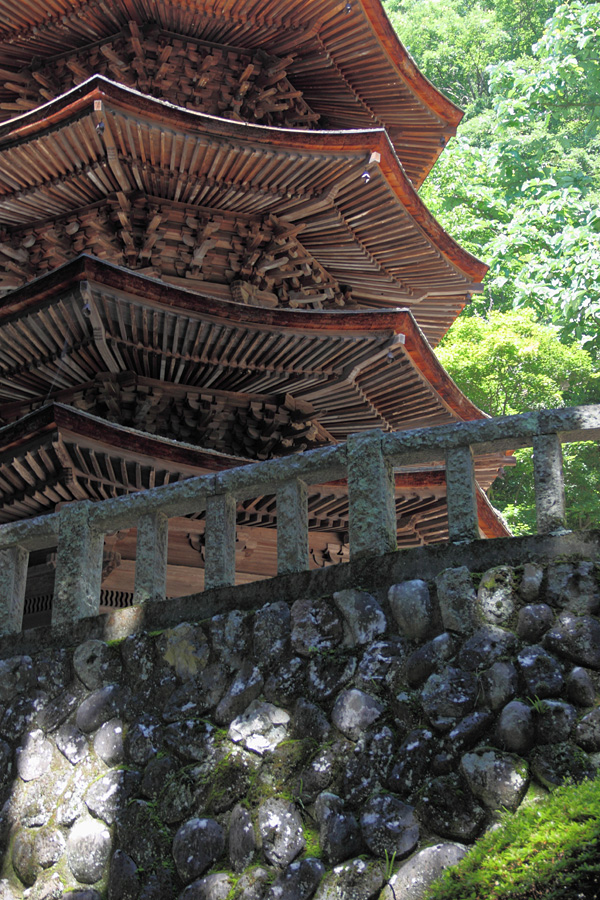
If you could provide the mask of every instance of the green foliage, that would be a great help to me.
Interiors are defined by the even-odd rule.
[[[478,315],[459,317],[438,349],[439,358],[459,387],[484,411],[493,416],[514,414],[534,409],[600,402],[600,376],[589,353],[574,342],[559,343],[555,327],[538,324],[533,310],[524,309],[505,312],[492,311],[485,317]]]
[[[600,3],[581,0],[559,3],[548,0],[386,0],[386,8],[401,37],[427,76],[454,100],[469,106],[458,138],[451,141],[422,188],[421,195],[441,224],[465,247],[491,266],[483,288],[446,338],[439,355],[463,391],[488,413],[498,415],[538,408],[600,401],[597,361],[600,357],[600,36]],[[590,443],[564,447],[569,525],[577,529],[598,525],[600,466],[597,446]],[[536,530],[531,452],[517,451],[516,463],[492,489],[491,501],[502,510],[516,534]],[[535,331],[536,322],[549,328]]]
[[[499,829],[484,836],[458,865],[448,870],[426,895],[427,900],[572,900],[596,897],[600,894],[600,794],[598,781],[587,781],[577,785],[562,786],[547,797],[528,806],[522,806],[514,815],[506,814]]]
[[[540,321],[558,325],[560,338],[579,340],[597,355],[600,351],[600,212],[592,195],[586,197],[576,184],[565,185],[565,173],[560,174],[548,163],[546,176],[525,177],[541,166],[535,159],[531,144],[534,137],[541,147],[545,142],[544,135],[530,136],[528,147],[524,139],[483,147],[472,144],[468,137],[456,141],[438,164],[421,194],[440,220],[465,247],[485,259],[490,266],[484,292],[474,303],[473,311],[522,307],[533,309]],[[456,172],[461,172],[460,185],[456,180]]]
[[[546,21],[552,14],[556,5],[555,0],[496,0],[493,4],[499,23],[506,28],[511,37],[511,56],[516,57],[528,54],[533,43],[538,39],[542,32]]]
[[[600,375],[589,353],[575,343],[565,344],[557,340],[556,329],[538,324],[531,309],[503,313],[491,312],[487,318],[477,315],[459,318],[438,349],[440,359],[460,388],[483,410],[491,415],[506,415],[534,409],[600,402]],[[600,519],[600,454],[595,442],[568,444],[563,449],[567,506],[567,525],[575,529],[595,527]],[[504,515],[514,533],[521,534],[535,531],[535,504],[531,450],[522,450],[515,454],[516,466],[505,469],[504,477],[496,482],[489,493],[491,501]]]
[[[385,849],[385,857],[384,878],[386,882],[389,882],[392,877],[394,873],[395,864],[396,858],[396,850],[390,856],[387,849]]]
[[[529,697],[528,702],[531,708],[536,714],[540,715],[548,711],[549,707],[545,700],[541,699],[536,694],[533,699]]]
[[[474,303],[474,310],[507,309],[517,306],[533,309],[539,321],[557,324],[561,339],[576,339],[600,356],[600,66],[596,50],[600,37],[600,3],[588,4],[575,0],[558,6],[529,58],[502,62],[489,68],[489,92],[491,107],[469,121],[436,166],[421,194],[434,213],[457,239],[491,265],[483,295]]]
[[[434,85],[458,105],[465,106],[483,101],[485,106],[489,94],[487,68],[490,64],[504,59],[510,51],[511,42],[509,34],[503,29],[493,9],[486,3],[466,3],[460,0],[384,0],[384,5],[392,23],[409,51],[418,61],[422,71]]]
[[[532,127],[542,115],[548,132],[562,134],[569,144],[584,145],[597,134],[600,123],[600,61],[598,57],[598,38],[600,34],[600,4],[573,0],[558,6],[547,23],[541,38],[533,47],[534,60],[507,62],[491,70],[491,90],[500,100],[497,109],[502,126]]]
[[[593,442],[579,442],[563,446],[563,462],[566,498],[566,527],[576,530],[597,528],[600,520],[600,462],[598,445]],[[503,478],[495,483],[489,493],[492,503],[501,510],[514,535],[536,533],[535,501],[533,487],[533,464],[531,450],[520,450],[515,453],[516,466],[505,471]]]

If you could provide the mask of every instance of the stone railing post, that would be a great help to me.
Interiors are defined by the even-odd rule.
[[[235,497],[227,492],[207,497],[206,505],[205,554],[205,589],[234,585],[235,581],[236,508]]]
[[[446,452],[446,481],[449,541],[465,541],[474,540],[480,537],[479,531],[473,455],[470,446],[464,446],[451,449]]]
[[[395,501],[395,482],[392,465],[384,457],[382,450],[382,431],[349,436],[347,443],[350,554],[352,558],[383,554],[397,549],[397,531]]]
[[[88,501],[80,501],[71,506],[66,506],[60,510],[54,596],[51,621],[53,625],[65,625],[79,619],[98,614],[102,575],[104,535],[92,529],[89,520],[92,503]]]
[[[167,559],[168,529],[168,517],[161,512],[144,514],[140,518],[137,525],[137,537],[134,592],[134,604],[139,604],[151,600],[164,600],[166,595]]]
[[[309,568],[308,514],[307,501],[307,484],[298,478],[282,486],[277,492],[277,556],[278,574],[283,574],[304,571]]]
[[[557,434],[541,434],[533,437],[534,476],[536,505],[537,527],[538,533],[544,534],[565,528],[566,520],[566,512],[561,444]]]
[[[29,551],[23,547],[18,546],[0,551],[0,635],[18,634],[22,629],[26,582]]]

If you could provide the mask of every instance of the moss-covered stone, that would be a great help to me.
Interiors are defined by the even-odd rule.
[[[173,836],[184,823],[197,819],[213,820],[225,835],[222,854],[198,877],[242,900],[271,899],[268,881],[289,887],[299,873],[291,866],[320,857],[341,870],[325,876],[314,897],[324,900],[378,897],[384,867],[369,858],[393,847],[382,840],[367,842],[357,823],[374,796],[415,806],[421,841],[474,841],[488,823],[499,818],[497,807],[521,803],[522,789],[490,802],[488,781],[470,786],[458,764],[469,758],[512,761],[508,778],[540,790],[594,775],[599,728],[595,706],[600,679],[595,637],[600,625],[595,615],[564,610],[553,625],[544,619],[544,633],[521,627],[518,641],[508,624],[482,626],[471,617],[474,577],[454,570],[448,584],[442,578],[437,593],[463,625],[443,634],[437,617],[433,633],[407,640],[387,614],[387,631],[357,648],[343,645],[340,619],[329,597],[302,603],[289,618],[283,599],[276,610],[274,644],[291,652],[288,633],[291,623],[298,652],[289,665],[262,657],[271,640],[266,613],[257,631],[254,614],[242,610],[158,634],[136,634],[112,648],[93,638],[80,645],[77,676],[69,668],[75,649],[45,647],[38,657],[9,665],[25,673],[0,714],[0,759],[5,762],[0,837],[7,848],[2,869],[16,897],[31,887],[34,900],[84,887],[67,861],[66,840],[85,820],[108,832],[111,849],[131,859],[139,894],[148,900],[173,900],[187,889],[173,868]],[[517,749],[502,735],[512,700],[530,691],[524,661],[549,660],[558,683],[540,704],[533,695],[526,707],[535,727],[530,740]],[[255,689],[264,691],[230,724],[214,722],[217,705],[247,671],[256,674]],[[124,765],[114,766],[115,757],[100,750],[101,738],[117,711],[124,734]],[[342,700],[368,702],[376,717],[351,730],[338,710]],[[338,795],[340,828],[323,829],[318,814],[325,791]],[[51,765],[39,767],[15,763],[17,746],[26,748],[40,743]],[[95,900],[104,900],[111,866],[107,858],[93,873]],[[286,817],[272,805],[284,804],[296,826],[291,856],[281,842]],[[543,606],[544,578],[535,597],[513,591],[514,617],[533,599]],[[500,578],[489,574],[475,579],[493,600]],[[267,866],[230,875],[268,858],[278,869]],[[109,814],[101,796],[105,786],[114,802]],[[375,599],[384,605],[387,591],[382,587]],[[365,861],[353,858],[365,848],[370,852]],[[431,650],[444,645],[439,660]],[[434,734],[421,745],[417,736]]]

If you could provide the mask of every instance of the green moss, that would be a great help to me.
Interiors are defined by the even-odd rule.
[[[21,883],[13,869],[12,862],[15,840],[19,830],[20,829],[16,828],[11,831],[8,842],[8,845],[2,859],[2,865],[0,869],[0,876],[8,881],[11,887],[21,889],[22,887]]]
[[[281,787],[308,762],[307,761],[314,752],[314,742],[309,740],[288,740],[279,744],[270,756],[269,765],[270,770],[275,780]]]
[[[257,807],[263,800],[275,795],[275,791],[271,785],[266,785],[261,777],[261,770],[257,769],[250,773],[247,791],[245,797],[240,801],[246,809],[251,810]]]
[[[232,881],[232,886],[227,896],[226,900],[235,900],[237,892],[237,886],[241,876],[237,876],[230,873],[230,877]]]
[[[245,796],[251,785],[251,778],[254,771],[249,767],[245,758],[235,751],[230,751],[212,767],[206,778],[206,793],[203,799],[206,811],[211,814],[217,814],[225,811]]]
[[[516,757],[512,757],[515,759],[515,768],[519,776],[525,781],[528,779],[529,773],[529,767],[526,761]]]
[[[247,808],[254,808],[266,800],[275,797],[291,801],[302,807],[302,785],[301,772],[317,752],[319,745],[312,739],[283,741],[268,757],[268,764],[249,776],[249,786],[243,802]]]
[[[230,874],[230,876],[234,882],[234,885],[227,896],[226,900],[244,900],[248,895],[248,887],[254,884],[256,879],[253,877],[254,873],[258,874],[265,871],[265,865],[260,863],[252,863],[238,875]],[[268,869],[268,879],[267,883],[272,884],[278,876],[278,869]]]
[[[319,837],[319,830],[313,826],[305,823],[304,823],[303,827],[305,842],[305,848],[303,854],[304,858],[321,858],[322,852]]]
[[[162,819],[159,813],[159,805],[157,800],[147,800],[149,801],[144,801],[149,814],[149,818],[155,830],[160,837],[161,842],[165,845],[165,848],[170,847],[170,843],[172,839],[172,830]]]
[[[499,829],[484,836],[459,865],[449,870],[427,893],[427,900],[572,900],[596,897],[600,892],[600,781],[596,780],[561,787],[543,799],[522,807],[513,815],[505,814]]]

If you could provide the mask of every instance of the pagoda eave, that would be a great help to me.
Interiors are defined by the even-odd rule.
[[[402,129],[396,144],[400,156],[406,153],[406,164],[417,187],[426,176],[461,117],[461,111],[424,78],[396,36],[380,4],[371,0],[354,0],[348,14],[340,0],[326,0],[316,5],[315,0],[290,0],[284,16],[275,0],[261,4],[261,11],[247,1],[227,4],[226,11],[205,10],[205,3],[194,0],[193,28],[185,27],[180,39],[205,40],[221,46],[248,50],[261,47],[277,55],[293,54],[290,74],[309,99],[317,114],[339,121],[340,114],[368,125],[381,124],[391,131]],[[36,59],[58,57],[115,37],[126,30],[132,18],[142,24],[144,16],[123,0],[112,3],[110,16],[96,5],[92,16],[87,10],[88,4],[63,3],[61,13],[49,8],[44,16],[39,7],[27,0],[17,14],[12,3],[2,0],[0,10],[3,26],[0,31],[0,51],[7,66],[14,67],[16,75]],[[154,12],[156,25],[175,35],[179,18],[176,4],[164,2]],[[16,95],[6,90],[6,101]],[[410,129],[416,130],[415,140],[411,140]],[[356,65],[356,59],[361,57],[364,65]]]
[[[379,0],[360,0],[366,15],[389,59],[396,68],[403,80],[414,92],[417,97],[443,122],[452,129],[456,129],[464,116],[464,112],[435,87],[422,73],[396,34]]]
[[[278,153],[288,166],[287,182],[279,169],[277,184],[262,181],[260,165],[248,169],[244,187],[246,194],[254,182],[264,196],[263,210],[267,204],[277,214],[293,218],[309,215],[321,193],[324,199],[332,188],[342,199],[340,212],[360,240],[372,245],[371,251],[377,260],[377,246],[382,236],[374,223],[364,232],[352,224],[352,211],[359,197],[362,210],[369,207],[368,198],[376,186],[386,187],[402,211],[409,216],[417,230],[450,267],[446,276],[450,284],[453,274],[464,280],[466,290],[469,282],[480,282],[488,267],[459,246],[444,230],[429,212],[406,175],[383,128],[340,132],[293,130],[233,122],[187,109],[150,97],[100,76],[95,76],[60,97],[0,127],[0,152],[7,155],[0,171],[0,217],[15,225],[13,209],[18,208],[20,190],[44,190],[44,180],[23,169],[17,179],[9,171],[17,172],[19,148],[33,140],[51,136],[57,129],[93,116],[94,131],[99,123],[105,123],[100,135],[90,131],[85,155],[80,154],[77,168],[67,158],[64,150],[57,145],[53,177],[66,177],[65,165],[72,168],[74,177],[81,167],[104,159],[115,180],[114,190],[133,190],[136,178],[126,170],[125,161],[136,160],[136,148],[128,137],[125,120],[119,126],[107,118],[107,114],[133,116],[135,121],[145,120],[146,127],[163,130],[166,123],[183,142],[188,136],[209,143],[211,139],[226,143],[227,158],[221,160],[218,171],[230,171],[240,153],[255,152],[270,160]],[[298,192],[298,179],[303,162],[310,162],[310,174],[304,172],[302,192]],[[29,200],[22,221],[32,222]],[[293,202],[285,198],[289,190],[295,194]],[[369,176],[365,185],[361,176],[365,171]],[[402,280],[401,266],[396,277]],[[347,209],[342,203],[347,194]]]
[[[102,371],[135,371],[137,350],[134,335],[140,352],[151,353],[160,369],[165,337],[178,329],[180,337],[171,341],[168,366],[183,366],[178,379],[191,387],[202,387],[202,377],[195,375],[191,382],[185,373],[192,362],[181,341],[184,334],[196,335],[196,367],[210,365],[217,336],[221,349],[214,362],[219,362],[224,375],[211,385],[234,391],[242,373],[247,381],[245,392],[274,393],[290,390],[320,410],[322,423],[339,441],[352,432],[379,426],[389,430],[485,417],[459,390],[438,361],[409,310],[302,311],[254,307],[193,293],[88,257],[82,257],[10,294],[0,305],[0,398],[41,400],[47,393],[82,383]],[[145,311],[160,316],[149,335],[143,337]],[[45,333],[44,360],[36,362],[40,333]],[[71,347],[69,366],[64,361],[65,347]]]

